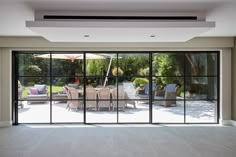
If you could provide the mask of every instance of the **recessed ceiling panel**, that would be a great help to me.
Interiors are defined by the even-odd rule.
[[[144,21],[116,21],[86,20],[76,21],[27,21],[26,26],[39,35],[42,36],[48,40],[54,42],[184,42],[189,40],[204,33],[210,29],[215,27],[215,22],[195,21],[150,21],[152,20]]]

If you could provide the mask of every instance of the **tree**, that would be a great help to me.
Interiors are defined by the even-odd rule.
[[[165,54],[161,53],[163,54],[158,54],[155,56],[154,57],[152,65],[153,67],[153,75],[159,76],[161,77],[156,78],[156,82],[159,83],[157,84],[163,88],[165,87],[165,85],[172,83],[174,83],[180,86],[183,85],[183,81],[182,78],[178,77],[179,76],[183,75],[183,55],[175,54]],[[177,77],[174,77],[175,76]]]

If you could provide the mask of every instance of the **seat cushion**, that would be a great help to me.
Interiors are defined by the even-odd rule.
[[[144,88],[144,92],[147,96],[149,93],[149,83],[147,83]],[[157,84],[153,82],[152,85],[152,91],[155,91],[157,88]]]
[[[46,94],[47,90],[47,86],[45,85],[35,84],[34,87],[38,89],[38,94]]]
[[[175,92],[176,88],[176,84],[168,84],[166,87],[165,91],[168,92]]]
[[[38,88],[32,87],[30,87],[29,90],[30,94],[33,95],[38,95],[39,93]]]
[[[28,95],[27,98],[48,98],[47,94],[39,94],[37,95]]]
[[[66,86],[71,87],[77,89],[78,89],[78,84],[74,84],[73,83],[69,84]]]
[[[148,100],[149,96],[150,95],[143,94],[139,94],[138,97],[143,98],[147,98]]]
[[[58,93],[58,94],[53,95],[53,99],[67,99],[68,98],[67,94]]]

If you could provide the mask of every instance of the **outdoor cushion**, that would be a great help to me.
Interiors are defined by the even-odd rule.
[[[38,89],[34,87],[30,87],[29,91],[30,89],[30,95],[37,95],[39,93]]]
[[[41,94],[39,95],[28,95],[27,99],[28,98],[39,98],[37,99],[42,98],[48,98],[47,94]]]
[[[145,86],[144,90],[144,94],[149,95],[149,84],[148,82]],[[153,82],[152,85],[152,91],[155,91],[157,87],[157,84]]]
[[[176,88],[176,84],[168,84],[166,87],[165,91],[168,92],[175,92]]]
[[[33,86],[38,89],[38,94],[46,94],[47,90],[47,86],[46,85],[42,85],[36,84]]]
[[[71,83],[66,86],[71,87],[78,89],[76,88],[78,88],[78,84],[75,84]]]

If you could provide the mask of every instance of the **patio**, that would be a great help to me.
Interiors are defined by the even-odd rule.
[[[186,122],[197,123],[214,123],[216,115],[215,106],[216,105],[214,102],[206,101],[188,101],[186,108]],[[48,123],[50,120],[50,107],[49,103],[44,103],[32,104],[28,105],[26,101],[23,100],[24,108],[19,108],[19,123]],[[184,123],[184,107],[183,102],[177,101],[177,106],[173,107],[164,107],[157,104],[153,104],[153,123]],[[149,108],[147,103],[138,103],[135,110],[131,104],[123,111],[119,111],[118,115],[120,123],[141,123],[149,123]],[[77,122],[83,122],[84,113],[83,109],[68,111],[66,108],[66,103],[57,102],[57,103],[52,104],[52,122],[56,123]],[[87,123],[117,123],[117,111],[111,111],[103,110],[101,111],[86,111],[86,119]]]

